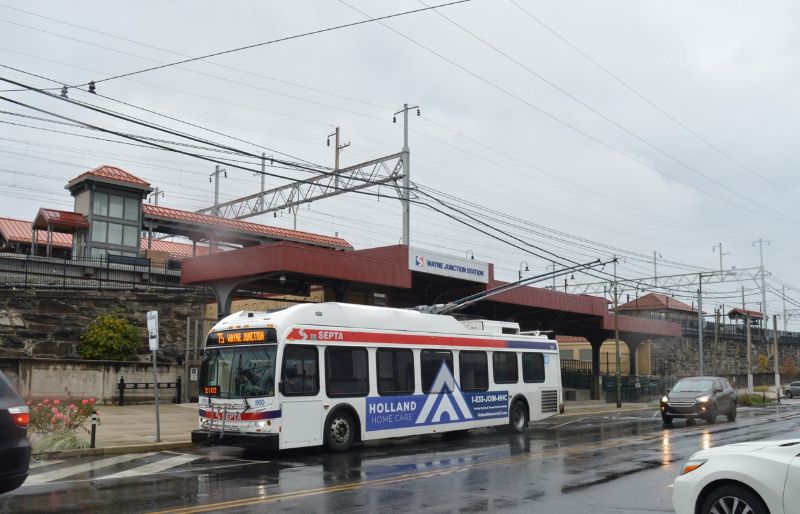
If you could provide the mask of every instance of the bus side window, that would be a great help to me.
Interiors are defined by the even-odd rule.
[[[513,352],[493,352],[492,356],[493,364],[494,382],[498,384],[518,383],[518,360],[517,353]]]
[[[544,355],[539,353],[522,353],[523,381],[527,383],[545,382],[545,378]]]
[[[326,381],[326,392],[329,397],[350,397],[367,396],[369,392],[367,349],[361,348],[336,347],[328,347],[325,351]]]
[[[469,351],[463,350],[459,352],[460,374],[460,386],[463,391],[487,391],[489,387],[487,355],[484,351]]]
[[[453,374],[453,359],[452,352],[448,350],[422,350],[420,353],[422,386],[422,391],[425,395],[429,393],[443,362],[445,363],[451,374]],[[435,391],[438,393],[443,391]]]
[[[376,353],[378,382],[378,393],[381,395],[404,395],[413,394],[415,386],[413,352],[409,349],[393,349],[379,348]]]
[[[292,345],[285,348],[284,355],[283,377],[282,380],[284,394],[289,396],[304,395],[316,395],[319,391],[318,355],[316,347],[308,346],[296,346]]]

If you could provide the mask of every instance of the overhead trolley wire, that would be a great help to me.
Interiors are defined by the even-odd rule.
[[[384,23],[379,22],[379,24],[401,37],[473,77],[481,82],[526,105],[544,116],[606,148],[663,176],[680,183],[689,188],[728,204],[779,221],[798,221],[767,206],[758,203],[720,182],[706,175],[680,160],[672,156],[621,126],[620,128],[649,146],[690,170],[712,182],[719,187],[726,190],[750,203],[754,204],[766,211],[775,213],[778,217],[753,209],[747,205],[740,205],[712,193],[696,188],[689,183],[640,159],[585,131],[503,87],[495,82],[475,72],[416,40]],[[369,17],[368,14],[344,0],[337,0],[342,4],[363,15]],[[610,122],[614,123],[610,118],[606,118]],[[582,104],[589,109],[588,105]]]

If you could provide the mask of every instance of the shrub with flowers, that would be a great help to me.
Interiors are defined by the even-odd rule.
[[[91,398],[78,401],[64,402],[57,399],[53,400],[45,399],[35,405],[28,401],[30,413],[29,429],[32,434],[38,436],[39,440],[35,447],[37,451],[49,451],[70,448],[78,448],[86,446],[85,442],[79,439],[76,432],[80,429],[90,432],[86,424],[95,409],[95,399]]]

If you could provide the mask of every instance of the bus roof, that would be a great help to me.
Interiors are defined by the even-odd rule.
[[[475,336],[496,335],[479,329],[480,324],[469,323],[470,327],[466,326],[452,316],[425,313],[412,310],[331,302],[324,303],[300,304],[278,311],[268,312],[240,311],[221,320],[212,328],[212,332],[244,328],[262,328],[272,324],[280,330],[296,325],[304,325],[330,327],[342,327],[356,329],[371,329]],[[549,340],[544,335],[525,335],[525,339]],[[517,334],[503,334],[503,337],[522,337]]]

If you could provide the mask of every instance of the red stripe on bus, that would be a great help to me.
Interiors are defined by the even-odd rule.
[[[294,328],[287,337],[288,341],[342,342],[375,343],[411,345],[454,346],[502,348],[508,348],[507,341],[503,340],[486,339],[459,337],[387,333],[358,332],[339,330],[302,329]]]

